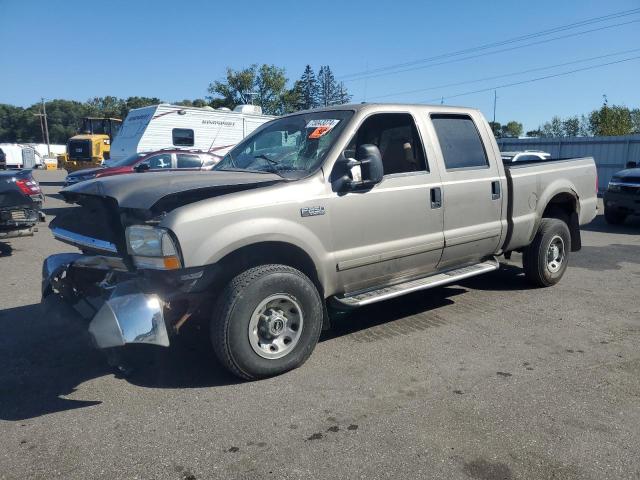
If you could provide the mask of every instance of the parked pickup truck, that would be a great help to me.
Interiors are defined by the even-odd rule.
[[[222,365],[241,378],[255,379],[285,372],[302,364],[311,354],[332,310],[348,310],[499,269],[496,257],[521,251],[525,276],[538,287],[556,284],[566,271],[569,254],[581,248],[580,225],[590,222],[596,214],[596,168],[592,158],[505,165],[488,123],[478,110],[443,106],[363,104],[331,107],[287,115],[265,124],[231,150],[211,172],[148,173],[89,180],[61,191],[67,201],[79,205],[50,223],[54,237],[83,251],[47,257],[43,267],[43,297],[54,293],[76,305],[90,303],[96,312],[87,327],[98,347],[105,348],[140,342],[168,346],[169,340],[192,315],[207,314],[212,345]]]

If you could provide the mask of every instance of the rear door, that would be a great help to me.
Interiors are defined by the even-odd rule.
[[[478,261],[494,253],[498,248],[502,231],[502,182],[498,166],[489,154],[490,140],[479,115],[452,113],[433,113],[430,118],[440,149],[440,160],[443,195],[445,248],[439,265],[439,269]]]

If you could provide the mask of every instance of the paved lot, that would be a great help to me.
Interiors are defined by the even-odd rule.
[[[569,479],[640,478],[640,220],[612,229],[599,217],[583,232],[584,251],[574,255],[564,280],[553,289],[529,289],[515,265],[455,286],[432,290],[368,308],[341,320],[323,339],[305,366],[280,377],[253,383],[240,383],[219,368],[204,342],[177,341],[170,349],[149,347],[131,352],[138,368],[129,379],[115,377],[100,353],[92,349],[81,325],[53,304],[39,305],[40,265],[47,255],[72,249],[54,240],[45,226],[33,237],[5,243],[0,268],[0,478],[146,478],[189,479],[222,478],[316,478]],[[63,176],[58,172],[37,172],[47,196],[48,218],[64,205],[56,194]]]

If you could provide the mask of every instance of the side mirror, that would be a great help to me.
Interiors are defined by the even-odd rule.
[[[630,161],[626,163],[626,169],[630,169],[637,168],[638,166],[638,164],[636,162]]]
[[[134,170],[139,173],[147,171],[150,169],[150,165],[147,163],[140,163],[134,167]]]
[[[365,144],[358,147],[357,156],[360,160],[342,157],[339,161],[340,166],[338,172],[339,174],[336,183],[337,190],[354,189],[371,187],[381,182],[384,174],[381,154],[378,147],[372,144]]]

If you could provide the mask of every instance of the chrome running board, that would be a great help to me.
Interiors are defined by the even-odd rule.
[[[355,308],[386,300],[417,291],[457,282],[461,280],[485,273],[487,273],[498,269],[500,264],[497,260],[492,259],[477,264],[463,267],[439,273],[426,277],[390,286],[377,289],[361,291],[347,295],[332,297],[339,307]]]

